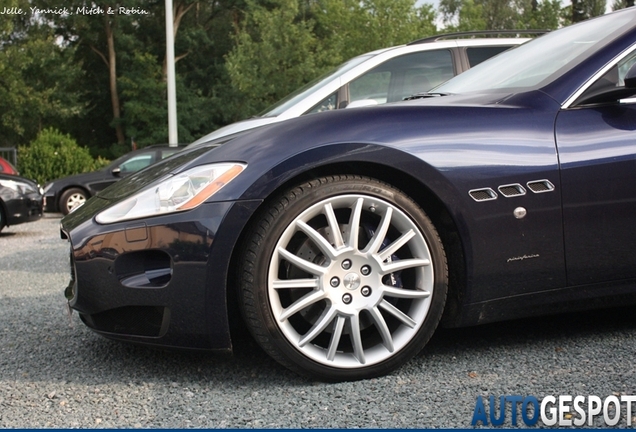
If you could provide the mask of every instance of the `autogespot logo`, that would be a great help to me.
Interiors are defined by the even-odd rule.
[[[540,422],[545,426],[593,426],[596,419],[601,419],[606,426],[632,425],[632,403],[636,402],[636,395],[609,396],[603,399],[597,396],[573,396],[569,395],[551,396],[545,396],[540,400],[533,396],[506,395],[497,397],[491,396],[485,399],[478,395],[471,423],[472,426],[500,426],[509,425],[516,426],[522,423],[528,426],[533,426]]]

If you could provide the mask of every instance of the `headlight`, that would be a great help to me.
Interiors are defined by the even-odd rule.
[[[163,178],[145,189],[107,209],[96,216],[96,222],[106,224],[128,220],[188,210],[195,208],[205,201],[241,173],[247,165],[239,163],[219,163],[199,166],[179,174]]]
[[[0,185],[13,190],[20,194],[25,194],[37,192],[37,190],[30,184],[17,181],[13,180],[0,180]]]

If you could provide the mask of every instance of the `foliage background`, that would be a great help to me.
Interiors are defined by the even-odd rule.
[[[353,56],[376,49],[404,43],[441,32],[469,30],[543,28],[552,29],[604,13],[606,8],[605,0],[576,0],[565,6],[558,0],[440,0],[437,10],[433,5],[414,0],[174,0],[174,14],[179,140],[189,142],[222,126],[254,115],[290,92]],[[27,147],[36,145],[39,133],[59,133],[88,150],[92,157],[114,158],[137,147],[167,142],[167,122],[165,42],[165,2],[158,0],[123,0],[99,3],[82,0],[0,0],[0,147]],[[617,0],[610,7],[616,9],[633,5],[633,0]],[[108,7],[117,12],[121,8],[133,13],[107,14]]]

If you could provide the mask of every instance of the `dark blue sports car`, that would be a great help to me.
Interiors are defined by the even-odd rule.
[[[90,328],[107,337],[151,345],[216,350],[231,350],[229,325],[236,304],[253,336],[268,354],[294,371],[329,381],[362,379],[389,373],[420,351],[438,326],[465,326],[508,319],[636,301],[636,8],[629,8],[556,31],[495,57],[414,100],[381,106],[309,115],[213,142],[201,142],[106,189],[63,220],[63,235],[71,241],[72,280],[66,292],[70,305]]]

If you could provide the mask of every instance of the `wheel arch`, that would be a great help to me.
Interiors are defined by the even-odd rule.
[[[342,160],[340,155],[352,153],[341,149],[331,157],[315,162],[310,168],[296,169],[300,166],[307,166],[305,161],[312,160],[310,155],[304,154],[289,159],[262,176],[260,180],[268,182],[269,188],[255,181],[253,189],[258,189],[264,196],[263,201],[245,224],[237,240],[230,262],[230,269],[236,269],[242,254],[246,235],[253,223],[260,218],[262,210],[267,207],[269,202],[285,190],[303,182],[319,177],[346,174],[373,178],[402,190],[422,208],[432,221],[438,231],[447,255],[449,271],[449,288],[446,307],[440,325],[445,326],[454,326],[458,321],[466,287],[467,273],[464,242],[459,234],[460,230],[453,214],[442,198],[429,187],[426,178],[431,183],[439,179],[425,174],[436,170],[414,156],[392,149],[384,147],[380,152],[380,156],[370,160],[353,160],[349,158]],[[417,164],[423,175],[419,178],[395,167],[402,166],[403,159],[408,159],[408,164]],[[228,289],[227,300],[229,309],[236,310],[238,303],[236,289]],[[228,274],[228,287],[237,287],[237,274],[231,270]],[[276,177],[275,172],[292,173],[273,185],[272,179]],[[386,152],[398,156],[397,164]],[[392,160],[392,166],[382,161]]]

